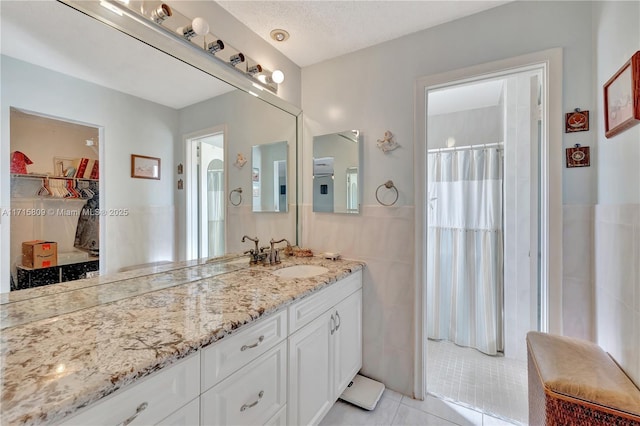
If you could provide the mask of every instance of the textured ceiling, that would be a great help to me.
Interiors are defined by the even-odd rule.
[[[307,66],[447,22],[480,12],[510,2],[508,1],[427,1],[327,1],[217,1],[221,6],[261,37],[269,42],[300,67]],[[290,39],[279,44],[270,38],[270,31],[276,28],[286,29],[290,34]]]

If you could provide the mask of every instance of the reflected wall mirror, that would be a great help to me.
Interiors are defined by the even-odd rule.
[[[357,130],[349,130],[341,132],[317,136],[313,136],[313,212],[345,213],[354,214],[360,213],[361,187],[361,145],[360,141],[361,133]]]
[[[156,262],[195,259],[199,251],[189,252],[187,242],[189,235],[197,235],[204,220],[188,221],[187,207],[197,201],[188,197],[192,184],[187,178],[190,151],[186,144],[187,136],[212,128],[224,128],[224,153],[216,169],[215,188],[208,192],[223,193],[224,211],[211,220],[219,221],[207,231],[216,241],[209,241],[210,253],[238,253],[246,247],[240,241],[243,234],[257,235],[264,240],[274,237],[285,237],[294,242],[298,237],[297,209],[288,209],[275,223],[262,215],[251,214],[250,180],[252,167],[229,168],[238,153],[248,154],[256,140],[288,141],[288,158],[297,158],[299,109],[265,91],[260,98],[250,95],[245,83],[233,73],[221,71],[204,59],[178,49],[167,54],[169,44],[163,36],[147,29],[132,37],[135,25],[99,6],[100,2],[48,1],[39,2],[1,1],[1,102],[2,106],[0,166],[2,206],[12,206],[9,163],[11,148],[10,109],[98,129],[96,145],[100,155],[100,210],[115,214],[100,216],[100,274],[116,272],[124,268]],[[14,277],[20,260],[21,241],[29,239],[55,240],[61,237],[48,234],[47,229],[62,229],[55,225],[42,227],[38,235],[12,235],[12,217],[0,221],[2,245],[10,249],[0,251],[0,292],[9,292],[9,276]],[[160,180],[130,179],[128,160],[132,154],[161,158],[162,172]],[[297,204],[297,168],[295,163],[287,165],[286,203]],[[236,187],[244,187],[244,201],[237,207],[229,206],[227,194]],[[185,164],[184,190],[178,190],[176,164]],[[46,164],[55,173],[52,157]],[[127,215],[116,215],[118,209],[126,209]],[[97,12],[75,10],[94,7]],[[47,144],[46,137],[38,143]]]
[[[251,172],[252,198],[253,212],[288,212],[288,186],[287,181],[288,145],[286,141],[282,141],[263,145],[256,145],[252,147],[252,168]]]

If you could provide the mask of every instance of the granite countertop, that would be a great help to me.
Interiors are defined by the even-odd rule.
[[[0,339],[1,398],[0,421],[1,425],[18,424],[40,424],[58,422],[71,413],[222,338],[243,326],[278,310],[363,268],[363,262],[312,258],[284,258],[282,264],[271,266],[248,266],[248,259],[214,263],[197,261],[182,262],[102,277],[13,292],[0,298],[0,323],[2,327]],[[311,264],[327,267],[329,272],[311,278],[291,279],[280,278],[269,272],[295,264]]]

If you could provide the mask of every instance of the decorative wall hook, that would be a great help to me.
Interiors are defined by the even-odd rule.
[[[394,136],[388,129],[384,134],[383,138],[377,140],[377,147],[385,153],[394,150],[400,146],[397,142],[393,140]]]
[[[240,169],[246,164],[247,160],[242,153],[238,153],[234,165],[235,166],[239,169]]]

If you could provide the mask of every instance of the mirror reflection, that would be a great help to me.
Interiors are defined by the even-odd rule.
[[[313,137],[313,212],[351,213],[355,214],[359,213],[360,201],[360,177],[361,173],[360,150],[360,133],[357,129]]]
[[[78,255],[75,240],[78,233],[76,204],[83,206],[82,197],[47,197],[37,193],[45,180],[10,179],[10,152],[21,151],[35,163],[26,166],[26,174],[76,179],[73,190],[80,192],[76,176],[60,176],[70,172],[77,158],[95,159],[99,166],[99,179],[90,180],[99,210],[99,243],[88,256],[99,254],[100,275],[149,265],[243,251],[241,237],[245,234],[257,235],[266,240],[275,235],[296,241],[295,209],[291,213],[284,202],[284,214],[275,222],[243,210],[251,208],[251,165],[240,168],[231,166],[239,153],[248,157],[256,140],[274,141],[288,140],[294,157],[297,144],[296,116],[217,79],[59,2],[4,2],[0,4],[2,22],[1,77],[2,129],[0,174],[7,187],[2,192],[1,205],[19,209],[33,208],[46,214],[36,219],[6,217],[1,221],[3,246],[11,248],[0,253],[0,292],[8,292],[11,280],[17,284],[17,268],[22,265],[22,242],[39,239],[58,243],[58,260],[73,263]],[[56,121],[58,128],[70,128],[61,139],[61,131],[48,128],[25,144],[14,144],[16,125],[11,123],[10,112]],[[130,159],[132,154],[160,159],[161,179],[139,179],[131,176]],[[86,270],[81,269],[69,275],[55,264],[56,271],[38,267],[38,274],[48,278],[32,278],[31,287],[86,277]],[[244,187],[244,199],[237,207],[228,203],[229,190]],[[213,147],[216,152],[206,164],[199,163],[198,149]],[[287,201],[295,204],[295,179],[288,178],[286,190]],[[78,125],[93,132],[89,137],[73,129]],[[296,172],[294,164],[286,168],[293,177]],[[68,153],[66,145],[83,150]],[[87,141],[92,139],[94,143],[90,149]]]
[[[268,144],[252,146],[252,168],[251,172],[252,194],[252,203],[254,212],[287,212],[288,208],[287,195],[288,191],[287,180],[287,161],[288,145],[286,141]]]

